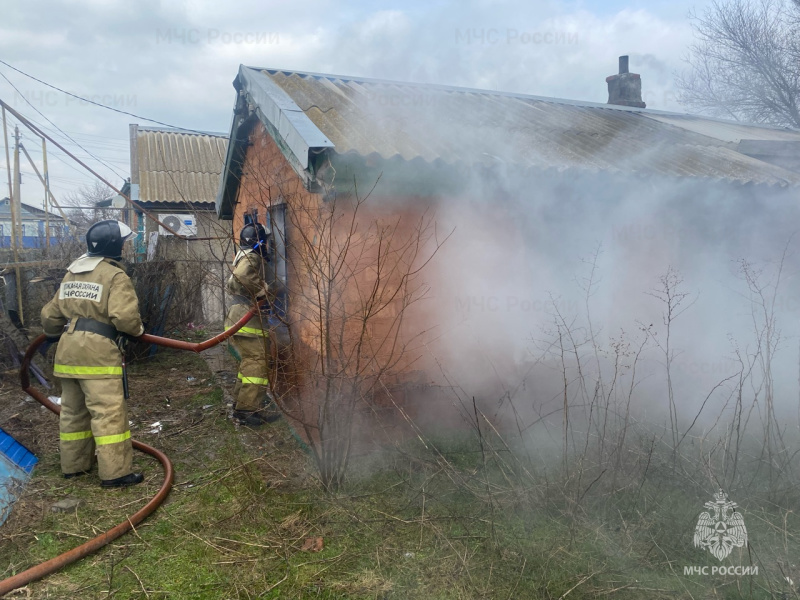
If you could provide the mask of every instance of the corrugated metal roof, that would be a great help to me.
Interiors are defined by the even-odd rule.
[[[136,135],[136,142],[139,176],[139,201],[158,203],[214,203],[226,155],[228,140],[227,134],[193,133],[163,128],[146,128],[139,126]]]
[[[796,130],[788,128],[768,127],[751,124],[699,117],[695,115],[687,115],[664,113],[646,114],[650,118],[719,140],[723,142],[738,143],[743,140],[776,141],[798,141],[800,133]]]
[[[651,175],[709,178],[772,185],[800,185],[800,174],[736,152],[736,143],[742,139],[778,140],[800,142],[800,131],[740,124],[677,113],[444,86],[412,84],[269,69],[240,68],[240,82],[247,93],[257,88],[256,103],[265,115],[289,115],[295,120],[302,114],[319,130],[310,138],[307,130],[281,128],[271,123],[304,166],[309,158],[302,154],[319,148],[319,139],[331,142],[336,153],[454,164],[487,165],[500,162],[522,168],[624,172]],[[278,89],[274,99],[269,92]]]

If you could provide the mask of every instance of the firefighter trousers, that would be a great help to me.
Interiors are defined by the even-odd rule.
[[[108,480],[126,476],[132,472],[132,448],[126,403],[121,379],[79,379],[63,378],[60,421],[60,451],[62,472],[66,474],[90,470],[96,455],[100,480]]]
[[[269,337],[254,337],[233,335],[232,342],[241,358],[239,368],[238,379],[233,392],[235,402],[234,409],[240,411],[259,411],[262,407],[262,400],[268,399],[270,355],[271,351]]]

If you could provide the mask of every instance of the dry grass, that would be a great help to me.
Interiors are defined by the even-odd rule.
[[[574,493],[549,473],[532,468],[526,476],[496,437],[485,431],[483,440],[467,434],[429,441],[428,450],[416,443],[404,443],[356,464],[345,488],[336,495],[326,494],[314,475],[313,462],[300,448],[285,423],[259,431],[233,427],[227,416],[223,388],[233,381],[222,372],[212,376],[197,356],[163,353],[157,360],[137,365],[131,376],[133,435],[166,451],[176,464],[176,484],[165,505],[135,530],[103,550],[10,597],[53,598],[279,598],[449,599],[486,598],[776,598],[795,589],[779,581],[798,572],[791,558],[800,546],[794,534],[800,524],[791,510],[769,506],[743,506],[762,573],[758,578],[684,578],[682,564],[709,564],[707,556],[691,547],[693,522],[706,499],[691,482],[693,472],[678,477],[667,469],[670,457],[650,456],[652,477],[614,494],[597,483],[574,508]],[[95,475],[67,482],[60,478],[55,442],[56,418],[16,397],[10,389],[0,389],[9,399],[0,415],[18,414],[18,430],[39,445],[41,463],[7,524],[0,529],[0,561],[6,576],[57,554],[110,527],[146,501],[161,481],[156,462],[138,455],[135,463],[148,476],[144,486],[113,492],[99,489]],[[85,503],[73,514],[52,514],[49,506],[66,495],[81,498]],[[630,450],[646,454],[649,447],[631,442]],[[160,433],[147,433],[156,420],[164,424]]]

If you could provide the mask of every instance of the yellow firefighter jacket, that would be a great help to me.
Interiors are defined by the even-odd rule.
[[[228,311],[225,321],[225,328],[227,329],[234,325],[251,308],[268,296],[269,290],[266,280],[267,262],[257,253],[251,249],[237,251],[233,264],[233,272],[227,282],[227,290],[232,296],[232,305]],[[236,334],[237,336],[256,337],[268,337],[268,330],[262,322],[262,316],[257,312]]]
[[[42,308],[41,319],[45,334],[52,337],[64,333],[59,341],[55,357],[54,375],[63,378],[90,379],[109,379],[122,377],[122,359],[120,351],[114,341],[98,333],[75,330],[76,321],[81,317],[112,325],[121,333],[137,337],[145,331],[139,313],[138,299],[131,280],[116,261],[108,258],[83,255],[71,264],[54,298]]]

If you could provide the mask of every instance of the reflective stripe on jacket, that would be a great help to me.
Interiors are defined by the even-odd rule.
[[[73,330],[77,319],[81,317],[111,325],[120,332],[133,336],[141,335],[144,331],[139,312],[138,299],[131,280],[116,261],[108,258],[88,257],[84,255],[71,264],[54,297],[42,310],[41,319],[45,334],[52,336],[62,334],[55,355],[54,375],[63,378],[90,379],[107,379],[122,377],[122,362],[120,352],[114,341],[94,332]]]

